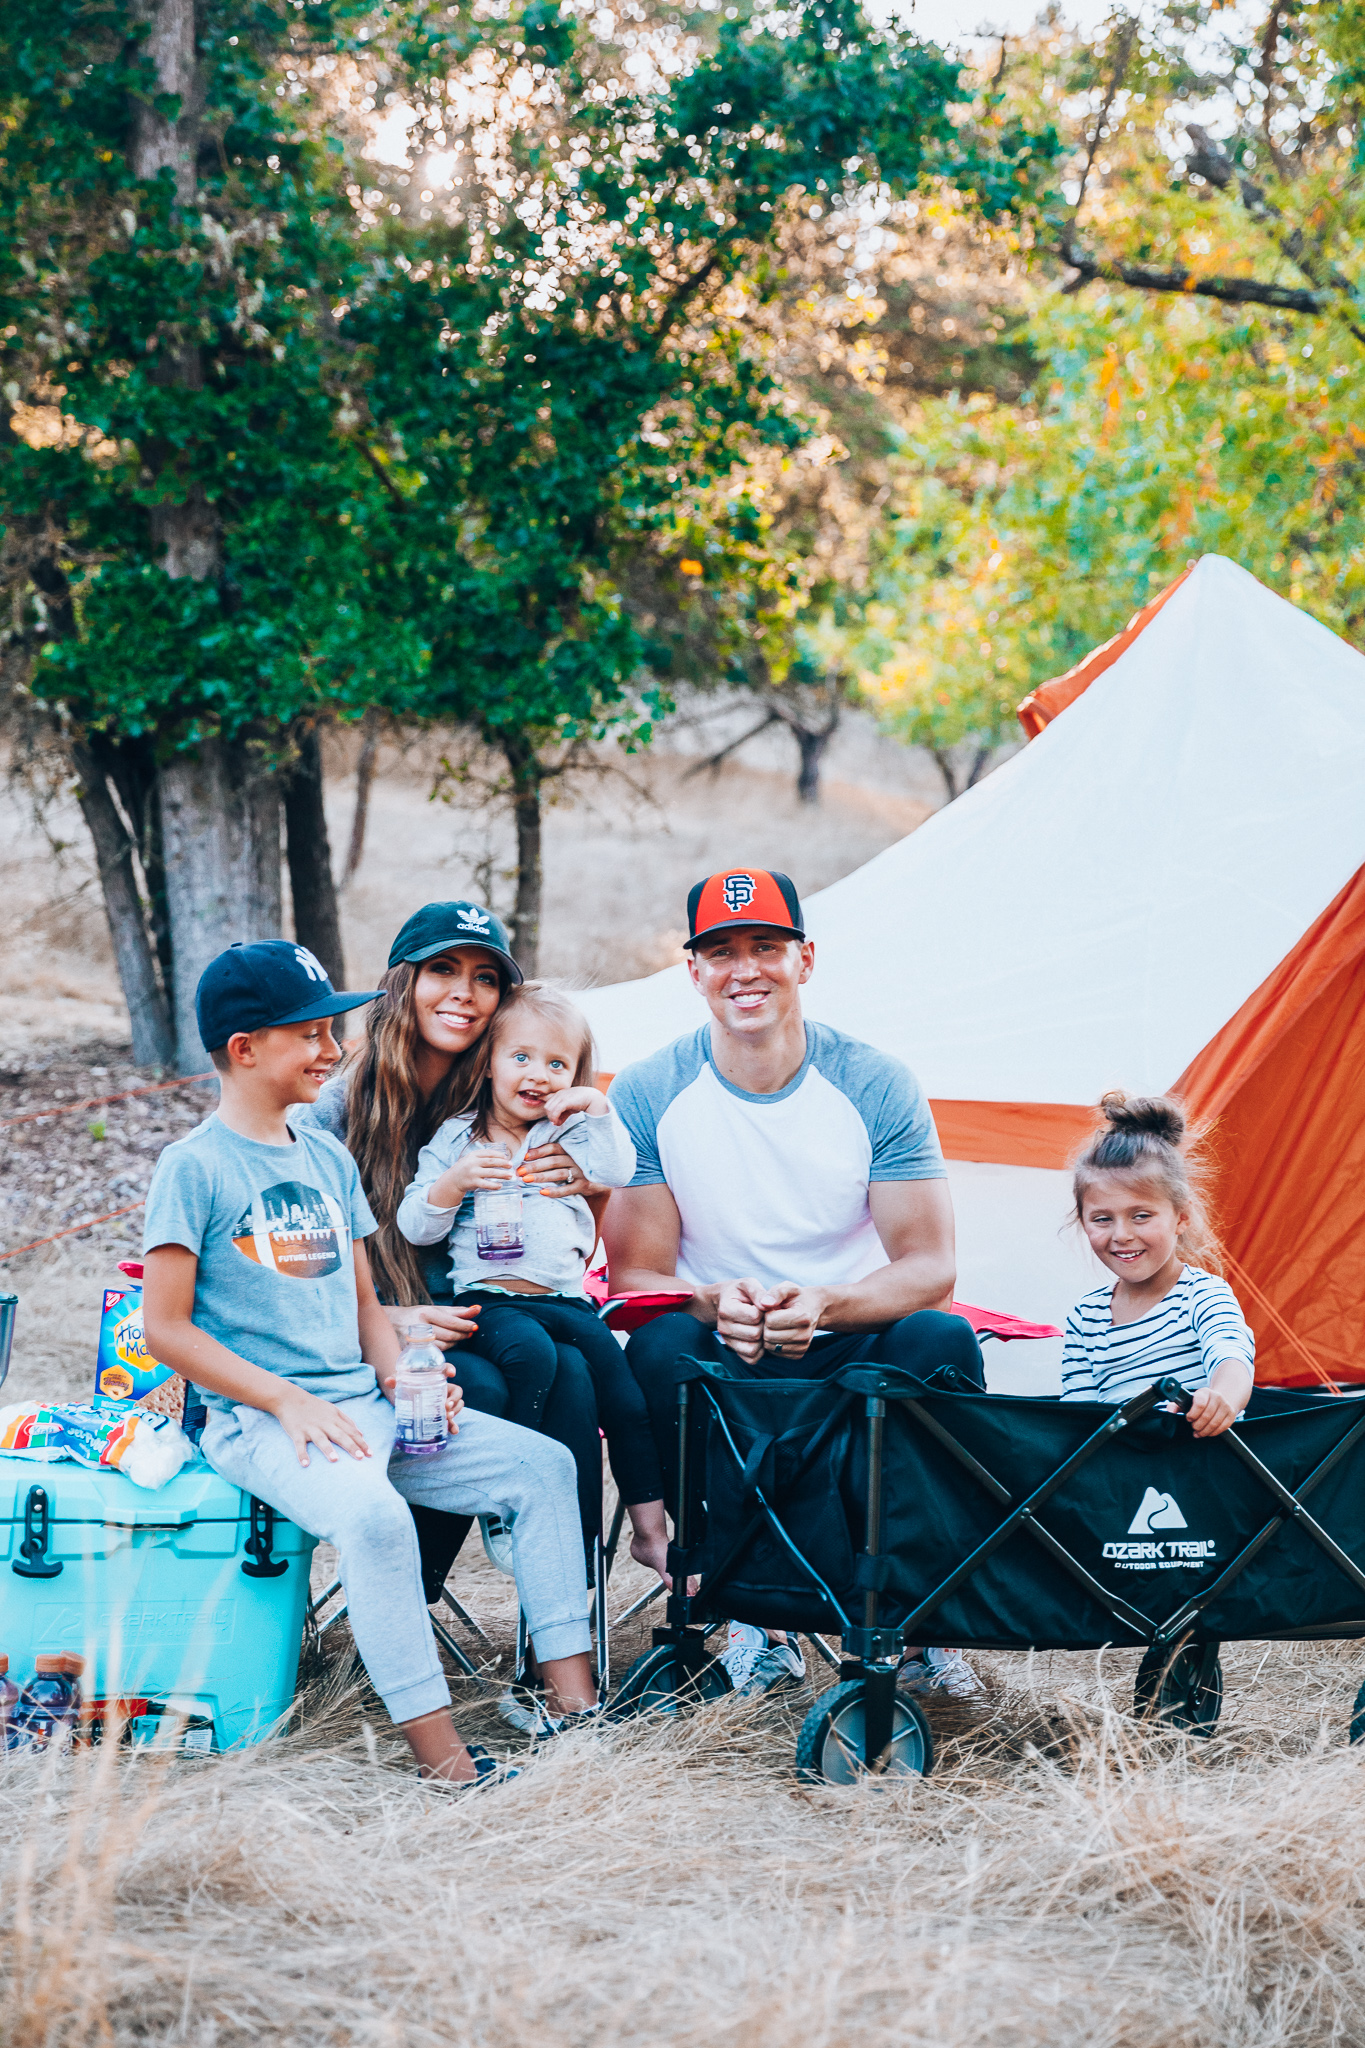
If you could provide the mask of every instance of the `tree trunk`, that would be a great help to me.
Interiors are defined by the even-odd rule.
[[[820,778],[822,759],[835,730],[833,723],[823,730],[813,731],[802,728],[793,728],[800,752],[800,766],[797,784],[798,800],[816,806],[820,800]]]
[[[111,784],[130,823],[146,894],[146,908],[164,989],[170,988],[172,953],[165,897],[165,878],[155,748],[149,736],[111,740],[103,734],[92,734],[86,743],[97,766]]]
[[[973,788],[988,769],[995,750],[994,746],[988,742],[983,742],[978,747],[965,786],[967,790]]]
[[[110,790],[111,781],[140,840],[144,807],[131,772],[136,743],[111,742],[102,735],[92,735],[85,741],[72,741],[69,753],[80,784],[78,798],[92,841],[117,968],[130,1019],[133,1059],[138,1065],[167,1066],[173,1060],[174,1042],[164,976],[159,976],[133,860],[135,847],[148,874],[145,846],[130,837]],[[31,568],[32,581],[44,597],[49,635],[55,639],[75,639],[77,628],[69,582],[56,554],[39,553]]]
[[[928,749],[937,765],[944,781],[948,803],[955,801],[960,792],[957,777],[957,772],[950,749],[933,746]]]
[[[194,993],[207,961],[231,943],[278,937],[281,929],[280,792],[276,776],[263,769],[256,747],[245,740],[207,739],[194,754],[177,754],[159,770],[160,855],[164,862],[165,902],[171,954],[171,1008],[179,1072],[201,1072],[207,1063],[195,1020]],[[133,97],[129,158],[134,177],[151,181],[168,167],[173,173],[178,211],[193,207],[203,91],[197,65],[195,0],[134,0],[135,12],[150,25],[144,48],[154,68],[158,92]],[[217,517],[200,487],[178,474],[184,459],[174,444],[148,442],[142,458],[162,485],[149,503],[150,536],[168,577],[205,581],[220,573],[221,551]],[[158,352],[157,380],[189,393],[203,389],[203,363],[200,348],[189,339]]]
[[[79,802],[96,851],[97,863],[120,980],[130,1014],[133,1060],[137,1065],[163,1067],[172,1064],[174,1042],[168,1005],[158,977],[133,861],[133,844],[112,798],[106,777],[88,747],[76,742],[70,752],[81,782]]]
[[[511,950],[524,975],[531,979],[537,974],[542,892],[542,817],[540,765],[533,745],[520,734],[502,739],[503,751],[511,772],[517,848],[517,891],[511,931]]]
[[[369,804],[377,754],[379,731],[378,714],[372,709],[366,712],[362,725],[362,744],[357,764],[355,797],[350,837],[341,887],[347,887],[358,871],[364,850]]]
[[[277,779],[262,768],[256,748],[246,741],[208,740],[195,755],[178,754],[160,770],[160,793],[168,904],[174,941],[172,992],[179,1072],[201,1073],[209,1063],[198,1033],[194,1002],[198,981],[209,960],[232,944],[280,937],[281,925],[280,799]]]
[[[333,879],[325,813],[321,747],[316,724],[309,724],[295,734],[299,761],[284,783],[283,804],[296,941],[311,950],[338,989],[346,985],[336,888]]]

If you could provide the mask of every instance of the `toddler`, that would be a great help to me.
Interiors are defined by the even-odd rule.
[[[583,1282],[598,1233],[586,1199],[577,1196],[542,1198],[528,1189],[523,1206],[523,1250],[518,1258],[494,1263],[478,1255],[473,1196],[504,1186],[529,1148],[557,1138],[592,1183],[625,1186],[635,1172],[635,1149],[624,1125],[593,1081],[593,1045],[587,1020],[566,995],[529,981],[509,991],[481,1042],[470,1099],[463,1112],[444,1123],[424,1150],[397,1214],[398,1229],[416,1246],[449,1240],[451,1282],[456,1303],[480,1304],[477,1352],[500,1369],[509,1389],[508,1419],[534,1426],[554,1378],[557,1344],[578,1349],[592,1378],[614,1478],[632,1524],[631,1555],[663,1575],[667,1551],[662,1475],[644,1399],[614,1336],[599,1322]]]
[[[1217,1246],[1200,1197],[1197,1168],[1185,1149],[1186,1121],[1181,1105],[1167,1098],[1128,1098],[1113,1091],[1100,1104],[1107,1121],[1074,1164],[1075,1212],[1094,1253],[1116,1279],[1084,1296],[1067,1318],[1062,1366],[1063,1399],[1121,1403],[1163,1376],[1173,1376],[1196,1395],[1188,1418],[1197,1437],[1213,1437],[1228,1429],[1245,1406],[1254,1382],[1254,1339],[1231,1288],[1217,1274]]]

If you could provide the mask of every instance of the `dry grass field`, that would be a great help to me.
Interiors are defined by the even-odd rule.
[[[0,1771],[0,2036],[10,2048],[116,2043],[463,2044],[485,2048],[685,2043],[808,2048],[1269,2048],[1360,2041],[1365,2033],[1365,1950],[1360,1869],[1365,1767],[1341,1736],[1358,1660],[1353,1652],[1245,1648],[1230,1654],[1226,1732],[1210,1744],[1142,1735],[1123,1714],[1131,1658],[981,1658],[990,1689],[982,1710],[935,1713],[940,1759],[931,1778],[836,1791],[802,1786],[791,1771],[793,1727],[809,1696],[783,1704],[721,1703],[678,1725],[629,1724],[567,1739],[498,1791],[453,1799],[422,1788],[353,1683],[341,1644],[291,1736],[218,1761],[126,1760],[107,1750]],[[457,1686],[463,1725],[498,1739],[489,1687]],[[460,1590],[493,1622],[477,1570]]]
[[[135,1758],[109,1749],[0,1764],[0,2041],[4,2048],[244,2048],[259,2041],[308,2048],[914,2048],[1312,2048],[1365,2043],[1365,1758],[1345,1738],[1365,1660],[1355,1646],[1242,1644],[1225,1651],[1226,1708],[1211,1742],[1149,1732],[1130,1718],[1134,1654],[975,1657],[987,1690],[979,1703],[929,1702],[938,1756],[930,1778],[831,1791],[798,1781],[792,1751],[811,1687],[759,1703],[730,1699],[675,1724],[603,1726],[546,1749],[504,1788],[454,1799],[422,1787],[362,1679],[343,1623],[309,1657],[296,1719],[279,1738],[222,1759]],[[778,760],[684,782],[682,756],[650,765],[659,807],[610,792],[550,820],[547,968],[599,980],[658,964],[675,944],[685,882],[734,851],[788,865],[806,888],[834,878],[918,821],[934,791],[893,760],[834,787],[817,820],[799,813]],[[60,862],[12,811],[0,919],[10,971],[0,995],[0,1119],[135,1084],[89,869],[78,841]],[[0,1250],[136,1201],[160,1146],[204,1113],[208,1092],[179,1087],[100,1111],[8,1127],[0,1160]],[[490,852],[480,824],[426,802],[429,763],[387,761],[367,862],[346,903],[352,974],[368,977],[400,916],[425,895],[461,893]],[[99,1291],[137,1241],[136,1214],[0,1265],[0,1282],[21,1296],[14,1371],[1,1399],[90,1391]],[[492,1638],[479,1679],[453,1685],[460,1726],[510,1757],[523,1745],[495,1715],[514,1640],[513,1592],[473,1544],[457,1566],[457,1592]],[[626,1559],[612,1578],[610,1609],[620,1613],[648,1582]],[[617,1673],[649,1640],[645,1615],[615,1637]],[[350,800],[337,773],[337,839]]]

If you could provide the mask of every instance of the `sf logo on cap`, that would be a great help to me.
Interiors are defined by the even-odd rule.
[[[756,886],[752,877],[745,872],[725,876],[722,883],[722,893],[727,907],[733,914],[746,908],[755,900]]]

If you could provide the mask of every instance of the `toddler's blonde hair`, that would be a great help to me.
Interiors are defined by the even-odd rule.
[[[528,981],[508,990],[476,1049],[462,1113],[472,1115],[475,1136],[484,1135],[492,1100],[491,1061],[496,1046],[528,1013],[562,1025],[575,1048],[575,1065],[570,1087],[592,1086],[595,1079],[595,1052],[591,1028],[586,1017],[564,992],[542,981]]]

